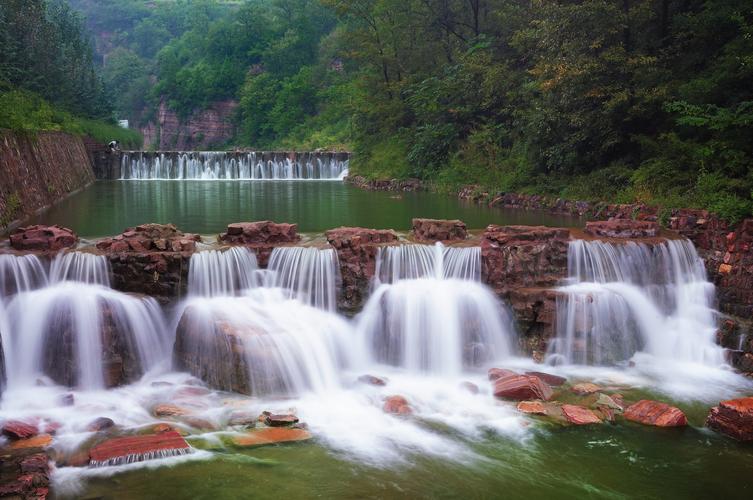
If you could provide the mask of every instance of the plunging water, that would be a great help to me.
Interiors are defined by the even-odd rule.
[[[245,247],[234,247],[224,251],[212,251],[198,252],[192,255],[189,268],[189,295],[196,297],[210,297],[236,295],[251,288],[259,285],[261,278],[258,272],[258,267],[256,255]]]
[[[167,153],[124,153],[121,160],[120,179],[179,180],[341,180],[348,174],[348,155],[332,153],[309,153],[301,154],[267,153],[189,152]]]
[[[568,254],[569,284],[561,288],[557,303],[557,337],[550,345],[550,361],[585,364],[613,364],[630,359],[636,352],[644,352],[661,359],[718,366],[723,363],[723,351],[714,341],[716,326],[713,305],[714,286],[706,280],[705,269],[691,242],[684,240],[672,240],[654,244],[630,242],[616,243],[578,240],[571,242]]]
[[[385,283],[395,283],[400,280],[426,278],[446,279],[453,278],[464,280],[479,281],[481,265],[481,247],[447,247],[437,242],[434,246],[424,245],[404,245],[381,248],[377,260],[376,278],[378,284]]]
[[[336,289],[338,272],[337,255],[334,249],[321,249],[310,247],[278,247],[273,250],[268,267],[270,273],[266,286],[278,287],[286,291],[287,296],[321,309],[334,312],[337,304]]]

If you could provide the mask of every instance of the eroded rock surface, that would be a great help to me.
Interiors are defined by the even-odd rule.
[[[414,218],[412,221],[412,231],[416,239],[423,242],[439,242],[462,241],[467,238],[467,231],[465,223],[459,220],[442,220],[436,219]]]

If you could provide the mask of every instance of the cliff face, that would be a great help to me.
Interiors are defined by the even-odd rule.
[[[72,193],[95,181],[89,155],[81,137],[59,132],[48,132],[26,135],[0,129],[0,232],[13,222],[34,214],[37,211],[61,200]]]
[[[165,101],[161,102],[157,115],[156,123],[151,121],[141,129],[144,139],[144,148],[160,150],[200,150],[224,143],[234,135],[234,127],[232,123],[232,117],[238,105],[236,101],[231,101],[216,102],[206,109],[194,113],[186,120],[181,120],[175,111],[169,109]]]

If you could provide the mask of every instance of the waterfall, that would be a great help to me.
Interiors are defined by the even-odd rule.
[[[296,298],[305,303],[318,308],[334,312],[337,304],[336,287],[338,272],[338,266],[337,255],[334,249],[319,249],[311,247],[279,247],[274,249],[270,259],[268,268],[270,272],[267,285],[282,288],[290,298]]]
[[[110,287],[110,268],[108,259],[104,256],[80,252],[71,252],[67,253],[58,253],[51,263],[49,281],[52,283],[57,283],[65,281],[72,281],[93,284],[98,284],[106,287]]]
[[[252,152],[246,153],[224,152],[182,152],[160,153],[133,152],[122,154],[120,179],[165,180],[341,180],[347,175],[349,165],[349,155],[344,153],[274,153]]]
[[[257,262],[256,255],[245,247],[235,247],[222,251],[207,251],[194,253],[191,258],[189,266],[189,296],[208,297],[236,295],[243,291],[259,285],[260,277]]]
[[[723,364],[723,351],[714,341],[716,329],[715,312],[712,308],[715,287],[706,279],[705,268],[692,243],[686,240],[671,240],[653,244],[631,242],[615,243],[576,240],[570,243],[568,254],[569,283],[561,288],[557,303],[556,338],[549,344],[549,360],[553,362],[607,365],[629,360],[636,352],[644,352],[658,358],[717,366]]]
[[[408,245],[382,248],[377,258],[377,287],[358,318],[357,326],[362,355],[373,362],[395,365],[414,371],[456,376],[465,371],[508,356],[511,351],[512,320],[510,314],[489,289],[480,283],[480,248],[447,248],[438,243],[434,246]]]
[[[33,255],[27,255],[19,256],[7,254],[0,254],[0,303],[2,303],[4,298],[14,294],[35,289],[47,284],[47,274],[43,264],[37,256]]]

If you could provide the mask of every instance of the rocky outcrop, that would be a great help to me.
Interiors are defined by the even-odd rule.
[[[646,221],[641,221],[626,219],[611,219],[607,221],[595,221],[586,223],[585,232],[590,235],[599,237],[610,238],[629,238],[633,239],[644,238],[653,238],[659,235],[660,228],[658,222]]]
[[[31,135],[0,130],[0,232],[10,226],[59,201],[94,182],[94,175],[86,148],[80,136],[57,132],[42,132]]]
[[[117,465],[142,461],[169,456],[189,453],[191,449],[181,435],[174,431],[169,431],[156,434],[122,437],[111,439],[98,444],[90,450],[90,465],[95,466]]]
[[[706,420],[706,424],[709,428],[738,440],[748,442],[753,441],[753,397],[748,397],[721,402],[717,407],[712,408]]]
[[[374,276],[376,268],[376,258],[379,247],[397,242],[398,236],[394,231],[344,227],[325,232],[328,241],[336,250],[340,267],[341,281],[341,289],[338,295],[338,306],[341,311],[348,313],[354,313],[359,310],[368,296],[370,281]]]
[[[141,129],[144,139],[144,148],[162,150],[205,150],[211,147],[223,144],[233,137],[235,130],[232,118],[237,108],[237,102],[232,100],[215,102],[203,110],[197,110],[186,119],[181,119],[175,111],[170,108],[164,99],[160,104],[155,121],[149,123]]]
[[[10,236],[11,247],[17,250],[25,251],[44,252],[50,251],[55,252],[63,249],[75,247],[78,241],[78,237],[72,230],[56,225],[52,226],[34,225],[16,229]]]
[[[25,499],[44,500],[49,495],[50,475],[50,457],[41,449],[12,450],[9,454],[4,451],[0,464],[0,498]]]
[[[412,231],[414,236],[418,241],[425,242],[441,242],[462,241],[467,238],[467,231],[465,223],[459,220],[442,220],[434,219],[414,218],[412,221]]]
[[[628,420],[646,425],[661,427],[677,427],[688,426],[687,418],[681,410],[665,403],[648,400],[641,400],[625,409],[624,416]]]
[[[218,238],[221,243],[232,245],[242,245],[254,250],[260,265],[266,266],[273,249],[277,246],[295,244],[301,239],[297,232],[297,224],[277,223],[270,221],[258,221],[256,222],[249,222],[235,223],[228,225],[226,232],[221,234]]]
[[[95,245],[98,249],[108,253],[122,253],[126,252],[135,253],[160,252],[193,252],[196,248],[196,242],[201,241],[201,236],[193,234],[185,234],[180,231],[172,224],[144,224],[133,228],[129,228],[121,234],[112,238],[103,239]]]

